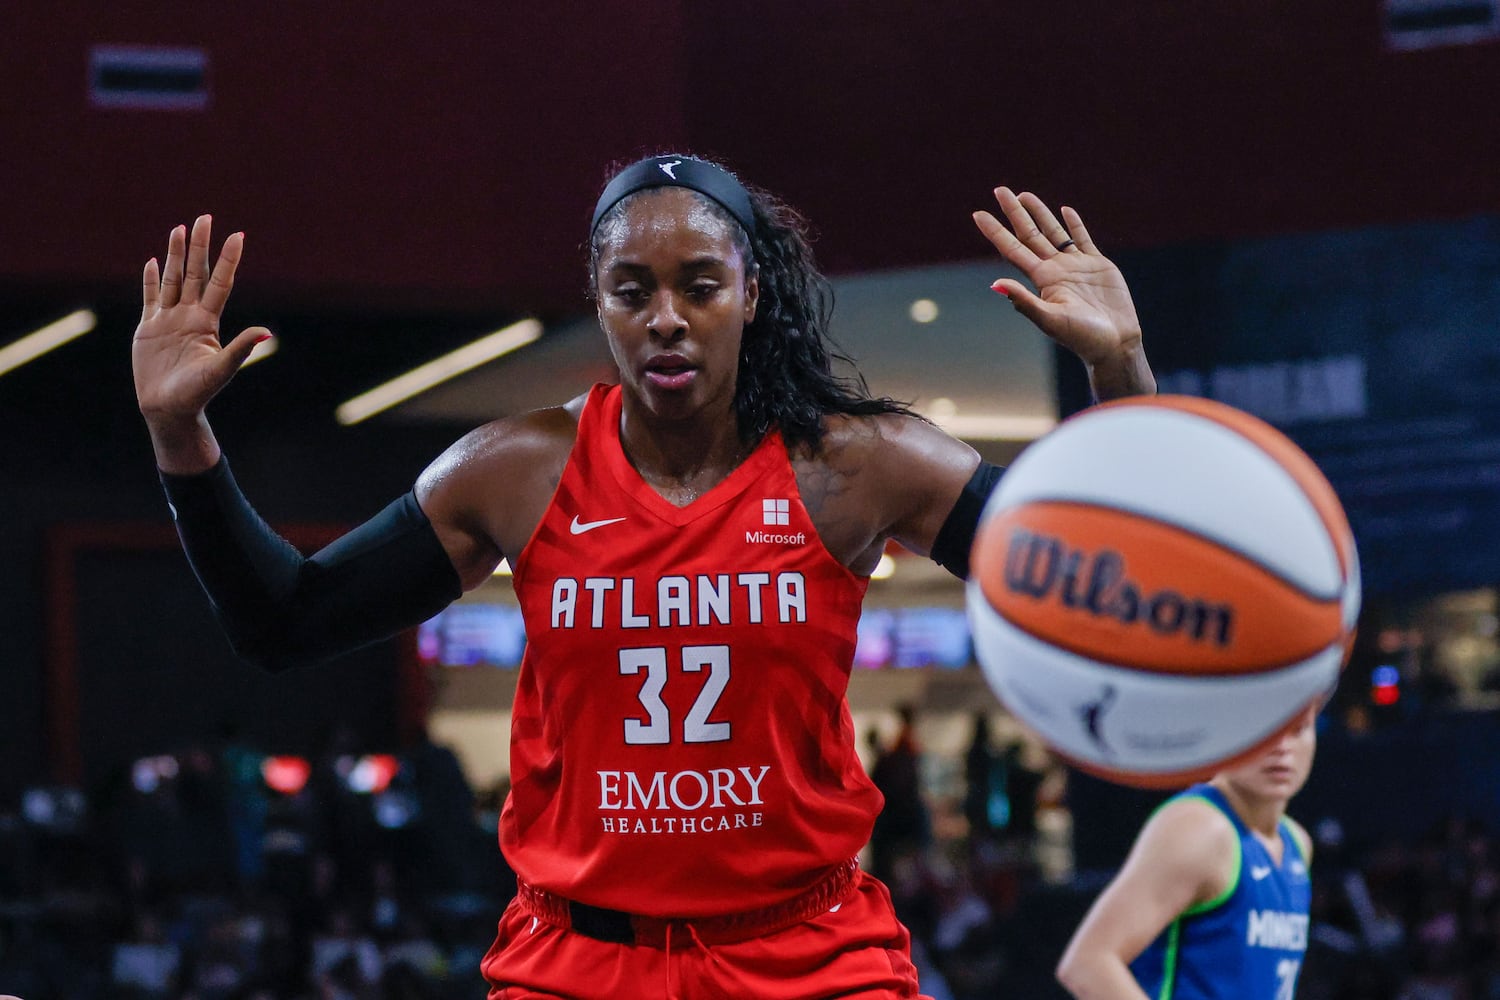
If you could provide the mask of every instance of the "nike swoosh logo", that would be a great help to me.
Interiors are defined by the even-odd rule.
[[[1259,881],[1269,876],[1272,870],[1270,867],[1251,866],[1250,873],[1253,879]]]
[[[574,535],[579,535],[597,528],[626,520],[625,516],[588,522],[581,522],[576,514],[570,525],[570,532]]]
[[[842,903],[831,906],[828,912],[831,913],[835,913],[839,911],[842,907]]]

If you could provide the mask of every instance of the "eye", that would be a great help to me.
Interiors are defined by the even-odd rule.
[[[687,292],[690,297],[701,300],[706,299],[716,294],[720,287],[718,283],[710,281],[697,281],[688,286]]]
[[[649,298],[649,294],[645,288],[637,284],[625,284],[612,289],[609,293],[611,297],[633,306],[638,306],[646,302]]]

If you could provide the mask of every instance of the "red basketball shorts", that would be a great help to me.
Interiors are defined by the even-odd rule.
[[[497,938],[480,966],[490,985],[489,1000],[532,1000],[536,998],[691,1000],[770,998],[788,1000],[836,997],[870,1000],[914,1000],[919,997],[916,971],[910,959],[910,933],[896,919],[887,888],[876,879],[860,871],[842,901],[816,917],[771,934],[727,943],[707,942],[688,925],[672,929],[662,947],[602,941],[540,919],[514,899],[500,919]]]

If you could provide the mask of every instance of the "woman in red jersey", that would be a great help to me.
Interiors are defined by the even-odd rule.
[[[184,547],[238,653],[271,669],[333,655],[420,622],[486,578],[508,554],[529,637],[515,701],[511,741],[513,787],[501,819],[500,842],[521,886],[482,965],[494,997],[730,996],[734,997],[917,996],[908,940],[883,887],[854,864],[881,802],[859,764],[845,694],[867,578],[891,538],[964,576],[979,511],[1001,470],[897,403],[833,374],[826,330],[831,298],[794,212],[712,162],[684,155],[649,157],[618,172],[598,199],[590,239],[590,274],[600,323],[621,377],[565,404],[497,421],[472,432],[435,460],[408,495],[325,550],[305,559],[266,527],[236,487],[203,410],[268,331],[253,327],[221,347],[218,327],[244,242],[232,234],[210,270],[208,218],[172,231],[165,265],[146,264],[143,315],[132,347],[137,393]],[[1035,195],[994,192],[1011,229],[980,211],[975,224],[1040,292],[1006,278],[995,285],[1027,317],[1084,361],[1099,399],[1154,390],[1127,287],[1069,208],[1060,221]]]

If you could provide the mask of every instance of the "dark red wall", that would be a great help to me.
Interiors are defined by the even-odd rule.
[[[0,275],[87,279],[136,273],[148,255],[162,252],[169,227],[205,210],[215,213],[222,235],[242,227],[247,232],[247,278],[287,290],[353,290],[360,301],[391,299],[443,308],[435,296],[497,298],[576,294],[581,282],[576,249],[606,163],[644,141],[677,144],[686,139],[681,103],[681,27],[676,2],[632,2],[630,20],[608,23],[559,4],[528,4],[512,18],[497,4],[423,4],[338,1],[284,8],[249,5],[192,6],[149,18],[110,4],[58,4],[24,26],[0,64],[6,154],[0,216]],[[209,54],[212,106],[204,113],[91,109],[86,89],[88,50],[95,43],[202,46]]]
[[[543,310],[577,305],[581,230],[608,161],[637,151],[683,145],[720,155],[806,210],[822,231],[824,260],[837,271],[984,254],[967,218],[997,182],[1029,187],[1082,208],[1106,248],[1500,211],[1495,94],[1500,92],[1500,45],[1393,54],[1382,47],[1378,0],[1219,0],[1211,5],[1115,1],[885,4],[768,0],[752,5],[640,0],[626,4],[404,4],[321,2],[313,12],[226,5],[189,7],[147,17],[113,4],[52,3],[13,33],[0,66],[0,121],[6,153],[0,160],[0,279],[127,280],[163,243],[168,226],[204,209],[248,235],[247,279],[287,294],[418,305],[471,303]],[[87,48],[96,42],[200,45],[209,51],[213,103],[206,113],[91,110],[86,95]]]
[[[688,117],[694,140],[737,153],[751,175],[791,191],[824,226],[843,266],[860,267],[983,252],[967,231],[967,213],[994,183],[1032,187],[1049,199],[1069,201],[1097,222],[1104,245],[1145,245],[1500,210],[1500,175],[1492,166],[1500,130],[1492,96],[1500,91],[1500,45],[1401,54],[1383,51],[1378,0],[1226,0],[1209,4],[1104,0],[978,4],[944,0],[872,17],[857,4],[776,4],[776,17],[737,22],[727,13],[694,28],[698,43],[687,52],[689,75],[709,73],[723,88],[691,92]]]

